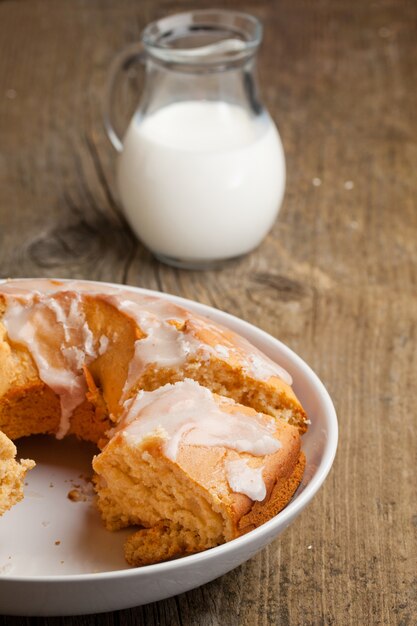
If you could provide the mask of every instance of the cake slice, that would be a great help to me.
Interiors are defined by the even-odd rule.
[[[297,428],[215,394],[189,379],[175,384],[168,384],[151,392],[142,391],[126,402],[125,409],[116,428],[109,435],[109,442],[93,461],[99,509],[107,529],[114,530],[132,525],[140,527],[125,544],[125,556],[130,565],[143,565],[190,554],[216,546],[239,536],[267,521],[287,504],[302,479],[305,459],[300,450],[300,436]]]
[[[97,299],[105,299],[136,322],[138,333],[134,346],[134,354],[130,362],[121,400],[131,397],[140,389],[152,390],[168,383],[172,383],[188,378],[194,379],[214,392],[232,398],[236,401],[295,425],[301,433],[307,431],[309,420],[291,385],[293,381],[289,373],[243,337],[218,323],[186,309],[167,299],[151,297],[135,292],[123,291],[116,294],[98,294]]]
[[[12,441],[5,436],[4,433],[0,432],[0,516],[23,498],[23,489],[24,479],[27,471],[33,468],[36,464],[31,460],[26,460],[16,461],[16,448]]]

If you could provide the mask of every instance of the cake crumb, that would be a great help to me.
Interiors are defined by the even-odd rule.
[[[57,546],[61,544],[61,541],[60,540],[56,540],[55,543],[56,547]]]
[[[12,564],[6,562],[4,565],[0,566],[0,573],[5,574],[11,570],[12,568]]]
[[[84,478],[85,482],[85,485],[73,484],[74,488],[69,491],[67,495],[68,499],[74,502],[84,502],[93,497],[94,495],[94,488],[91,479],[88,478]]]
[[[82,494],[80,490],[78,489],[73,489],[68,492],[67,497],[70,500],[74,502],[84,501],[86,500],[86,496]]]

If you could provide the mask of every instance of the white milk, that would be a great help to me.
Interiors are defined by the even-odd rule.
[[[134,117],[127,131],[118,166],[118,185],[126,216],[136,234],[154,253],[177,259],[203,261],[230,258],[248,252],[259,244],[271,227],[279,210],[285,188],[285,163],[281,141],[273,123],[267,115],[255,120],[241,107],[220,102],[186,101],[169,105],[144,118]]]

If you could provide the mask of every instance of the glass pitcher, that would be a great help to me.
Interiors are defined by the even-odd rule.
[[[114,61],[109,76],[105,124],[108,135],[118,153],[117,184],[125,215],[134,232],[160,261],[179,267],[201,269],[217,266],[227,259],[238,257],[257,247],[273,225],[281,205],[285,187],[285,160],[281,141],[276,127],[260,101],[254,73],[256,56],[262,37],[262,26],[255,17],[238,12],[218,10],[197,10],[164,18],[149,25],[144,31],[140,42],[123,51]],[[137,60],[145,63],[145,82],[139,105],[122,140],[112,124],[114,87],[121,70],[127,70]]]

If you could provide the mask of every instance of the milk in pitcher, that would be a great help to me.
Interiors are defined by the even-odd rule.
[[[282,145],[275,126],[266,112],[255,118],[243,107],[222,101],[194,101],[177,102],[167,105],[144,117],[135,114],[125,135],[117,172],[118,186],[126,216],[132,228],[143,242],[159,257],[197,263],[232,258],[247,253],[258,245],[268,232],[275,220],[281,204],[285,186],[285,163]]]

